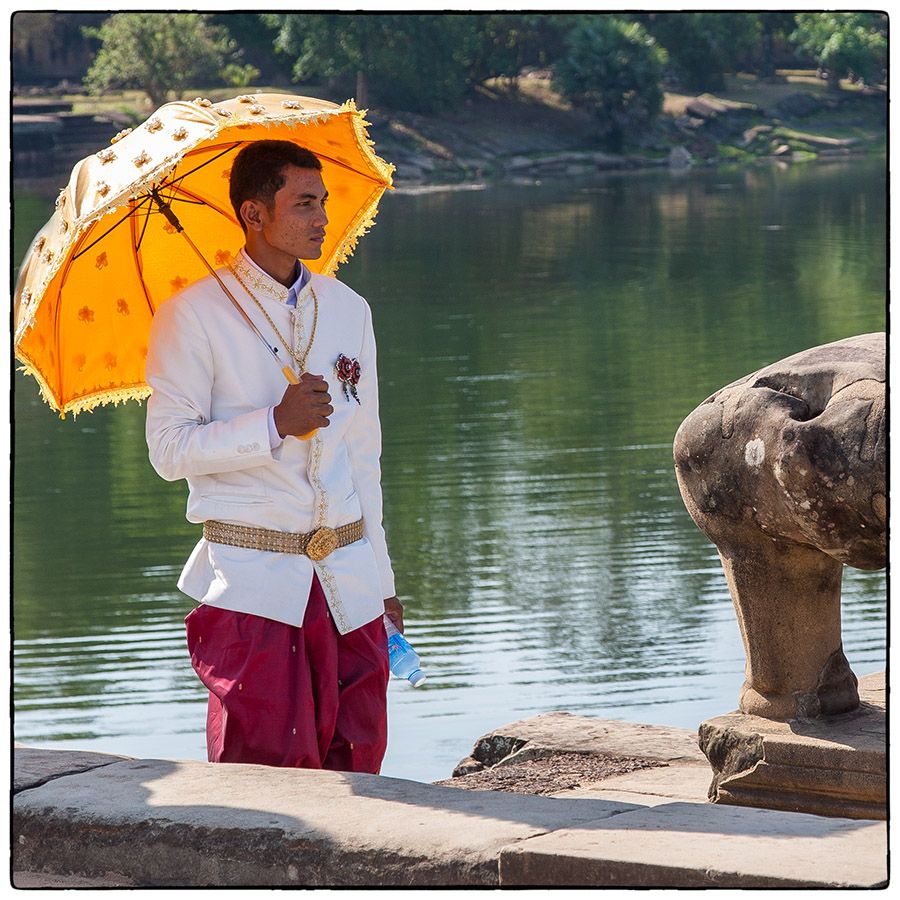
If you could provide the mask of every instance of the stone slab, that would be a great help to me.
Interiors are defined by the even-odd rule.
[[[553,832],[504,849],[500,862],[501,887],[568,887],[747,888],[870,888],[887,883],[887,823],[823,817],[765,810],[677,802],[622,814],[607,820]]]
[[[656,805],[677,799],[702,803],[706,801],[710,777],[709,765],[673,765],[668,767],[648,769],[609,778],[597,784],[571,790],[558,792],[552,795],[556,797],[591,799],[603,799],[647,805]]]
[[[883,672],[860,679],[860,708],[841,715],[812,719],[772,720],[736,712],[709,720],[700,726],[700,742],[710,760],[714,773],[709,795],[715,802],[865,819],[885,819],[887,812],[885,679]]]
[[[379,776],[245,765],[133,759],[48,781],[16,795],[13,802],[13,870],[89,876],[115,872],[142,886],[363,886],[402,885],[497,886],[501,849],[539,834],[636,809],[633,805],[601,800],[573,800],[462,790]]]
[[[639,757],[643,759],[672,764],[696,763],[709,766],[698,745],[696,732],[686,729],[580,716],[565,712],[552,712],[523,719],[500,727],[478,739],[469,759],[488,766],[511,763],[558,753],[581,753],[615,757]]]
[[[86,751],[69,751],[47,750],[40,748],[22,747],[16,746],[13,785],[14,793],[37,786],[55,778],[86,771],[98,767],[129,759],[131,757]]]

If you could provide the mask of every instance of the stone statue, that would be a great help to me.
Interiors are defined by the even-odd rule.
[[[859,702],[856,679],[842,651],[840,612],[842,566],[876,569],[886,566],[885,334],[862,335],[800,352],[722,388],[692,412],[679,427],[674,443],[676,474],[685,505],[697,525],[717,545],[741,629],[747,660],[739,708],[745,713],[776,720],[831,715],[855,709]]]

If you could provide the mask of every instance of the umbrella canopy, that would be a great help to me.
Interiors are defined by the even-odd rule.
[[[330,275],[352,252],[359,236],[372,224],[381,194],[390,187],[393,167],[375,155],[362,112],[350,101],[340,106],[322,100],[278,94],[258,94],[215,103],[203,99],[165,104],[140,126],[117,135],[110,147],[79,162],[58,198],[54,215],[36,236],[23,262],[15,294],[15,352],[25,371],[37,379],[46,402],[61,414],[89,410],[100,404],[147,397],[151,393],[143,378],[150,322],[156,309],[178,291],[209,273],[208,267],[160,209],[153,195],[170,205],[185,231],[210,266],[225,266],[245,243],[229,199],[229,175],[234,156],[245,144],[262,139],[290,140],[314,152],[322,162],[322,176],[329,191],[329,224],[321,258],[306,263],[312,271]]]

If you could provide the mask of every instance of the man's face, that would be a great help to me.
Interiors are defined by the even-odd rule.
[[[261,228],[260,235],[271,248],[295,259],[318,259],[321,255],[328,220],[325,210],[327,192],[319,171],[288,165],[283,170],[285,183],[276,193],[271,208],[259,203]]]

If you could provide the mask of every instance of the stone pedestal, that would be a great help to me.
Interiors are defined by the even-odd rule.
[[[778,721],[736,712],[701,723],[698,740],[715,773],[708,793],[712,802],[860,819],[886,819],[886,734],[885,677],[883,672],[863,677],[859,682],[860,706],[854,711],[835,716]]]

